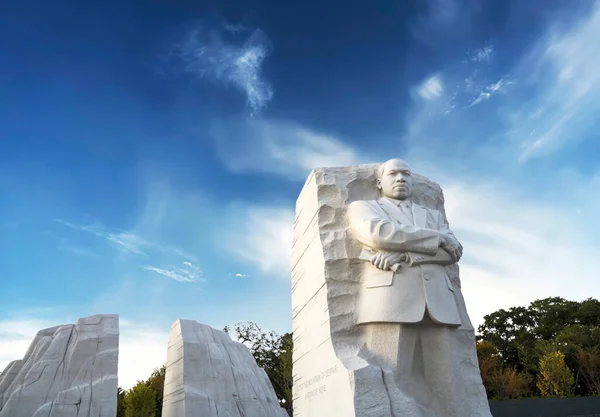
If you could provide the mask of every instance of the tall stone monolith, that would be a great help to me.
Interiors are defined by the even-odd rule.
[[[424,177],[413,173],[403,160],[391,160],[383,164],[316,169],[309,176],[297,201],[292,257],[292,294],[294,349],[294,383],[293,387],[294,417],[344,416],[351,417],[491,417],[477,362],[474,330],[468,316],[461,290],[458,263],[464,249],[446,221],[443,194],[440,186]]]

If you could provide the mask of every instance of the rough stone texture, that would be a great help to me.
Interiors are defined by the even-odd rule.
[[[162,417],[289,417],[286,411],[280,406],[270,381],[264,370],[258,367],[254,358],[248,349],[243,344],[232,341],[228,334],[192,320],[178,320],[172,326],[169,338]]]
[[[362,326],[357,326],[356,310],[365,262],[360,259],[362,248],[351,235],[346,217],[346,209],[351,202],[358,200],[377,200],[379,196],[376,186],[378,164],[336,168],[315,169],[309,176],[297,201],[292,258],[292,305],[293,311],[294,357],[294,417],[336,416],[345,417],[396,417],[425,416],[424,411],[409,410],[401,414],[393,411],[401,409],[408,399],[394,388],[393,375],[365,359],[364,350],[368,337]],[[459,270],[457,264],[447,267],[462,324],[453,334],[455,338],[452,360],[462,371],[460,381],[455,381],[463,401],[469,403],[468,412],[456,414],[462,417],[491,417],[489,407],[479,373],[475,347],[474,330],[468,316],[460,287]],[[440,211],[445,218],[443,194],[439,185],[417,174],[413,174],[414,189],[411,200],[420,205]]]
[[[0,376],[0,417],[112,417],[116,416],[117,396],[117,379],[119,327],[117,315],[96,315],[77,320],[77,324],[57,326],[39,331],[29,348],[23,359],[11,362]]]

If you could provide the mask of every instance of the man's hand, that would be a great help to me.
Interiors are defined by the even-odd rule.
[[[401,262],[406,261],[407,257],[405,253],[381,251],[374,254],[371,259],[371,263],[378,268],[386,271],[391,269],[393,265],[397,264]]]
[[[456,262],[458,262],[462,256],[463,248],[459,241],[452,235],[443,233],[440,233],[440,247],[448,253],[452,258]]]

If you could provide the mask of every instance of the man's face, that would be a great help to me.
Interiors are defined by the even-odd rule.
[[[382,192],[383,196],[399,200],[404,200],[410,196],[412,189],[412,178],[410,169],[405,162],[397,159],[388,161],[384,164],[384,168],[381,177],[378,181],[378,187]]]

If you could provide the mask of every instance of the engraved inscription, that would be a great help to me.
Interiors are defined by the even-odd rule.
[[[305,399],[309,399],[321,394],[325,392],[326,390],[326,385],[322,385],[316,388],[306,392],[305,397]]]
[[[298,385],[298,389],[299,391],[309,387],[323,380],[338,371],[337,365],[330,368],[317,375]],[[313,390],[306,394],[308,399],[308,394],[315,390]],[[325,389],[324,386],[319,388],[323,388],[323,393]]]

